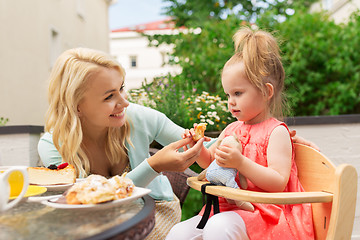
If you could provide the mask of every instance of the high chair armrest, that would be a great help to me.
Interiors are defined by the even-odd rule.
[[[213,195],[230,199],[237,200],[246,201],[254,203],[277,204],[294,204],[311,203],[332,202],[333,194],[331,193],[317,191],[311,192],[283,192],[275,193],[263,192],[259,192],[237,189],[232,188],[224,186],[207,186],[205,190],[206,193]],[[187,184],[192,188],[196,190],[201,191],[201,186],[209,182],[205,181],[201,181],[197,180],[197,177],[188,177],[187,180]]]

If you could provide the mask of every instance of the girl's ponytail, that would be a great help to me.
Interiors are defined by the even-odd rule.
[[[270,33],[259,30],[253,30],[248,27],[243,27],[235,33],[233,37],[235,52],[233,56],[225,65],[225,66],[242,61],[245,67],[245,73],[251,83],[259,89],[263,94],[267,95],[266,87],[266,83],[271,83],[274,88],[274,95],[270,101],[270,110],[273,115],[280,118],[282,117],[282,110],[283,102],[282,93],[284,86],[285,73],[281,61],[280,52],[277,41]]]

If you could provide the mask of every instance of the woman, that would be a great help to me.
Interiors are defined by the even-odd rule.
[[[199,153],[203,140],[199,141],[193,150],[180,153],[178,149],[190,143],[189,139],[180,140],[183,129],[172,122],[163,114],[155,110],[128,102],[124,87],[125,70],[111,56],[99,51],[81,48],[66,50],[57,60],[51,73],[48,94],[49,107],[46,116],[45,133],[40,140],[38,146],[38,152],[45,167],[53,164],[58,165],[62,162],[67,162],[75,166],[78,177],[85,177],[91,174],[98,174],[108,177],[128,172],[127,177],[131,178],[136,186],[149,188],[153,191],[149,194],[156,200],[156,225],[148,239],[164,239],[170,228],[176,223],[180,221],[181,213],[179,202],[173,192],[167,177],[162,175],[162,171],[182,171],[192,165]],[[149,151],[149,144],[154,140],[167,147],[165,147],[150,158]]]

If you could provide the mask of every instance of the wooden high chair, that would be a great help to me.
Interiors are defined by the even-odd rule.
[[[312,203],[312,206],[314,227],[316,239],[338,240],[345,239],[351,239],[355,213],[357,189],[357,174],[356,170],[352,165],[346,164],[342,164],[336,167],[326,156],[312,148],[301,144],[295,144],[295,160],[298,170],[299,179],[306,192],[268,193],[235,189],[224,186],[207,186],[205,192],[209,194],[236,200],[241,200],[256,203],[287,204]],[[187,179],[187,185],[201,192],[201,186],[209,182],[202,181],[198,181],[196,177],[191,177]]]

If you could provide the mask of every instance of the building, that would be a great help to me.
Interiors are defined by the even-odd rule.
[[[174,24],[169,21],[169,19],[163,19],[165,20],[152,22],[114,30],[110,34],[110,53],[115,56],[125,69],[126,71],[126,78],[125,85],[127,89],[140,88],[145,79],[147,82],[151,82],[154,77],[167,75],[169,73],[173,74],[181,71],[179,67],[167,65],[168,57],[167,53],[171,52],[173,46],[167,45],[162,45],[157,48],[155,47],[149,47],[149,41],[143,34],[151,35],[156,34],[176,34],[178,30],[174,30]]]
[[[45,125],[44,117],[47,107],[47,83],[49,74],[54,62],[61,52],[67,49],[80,46],[93,48],[109,52],[109,37],[108,8],[113,0],[30,0],[0,0],[0,117],[8,118],[9,122],[5,125]]]
[[[360,0],[322,0],[317,2],[312,5],[310,11],[312,12],[321,10],[325,10],[329,12],[330,16],[337,24],[340,23],[345,23],[349,20],[349,16],[355,11],[359,10],[360,8]]]

